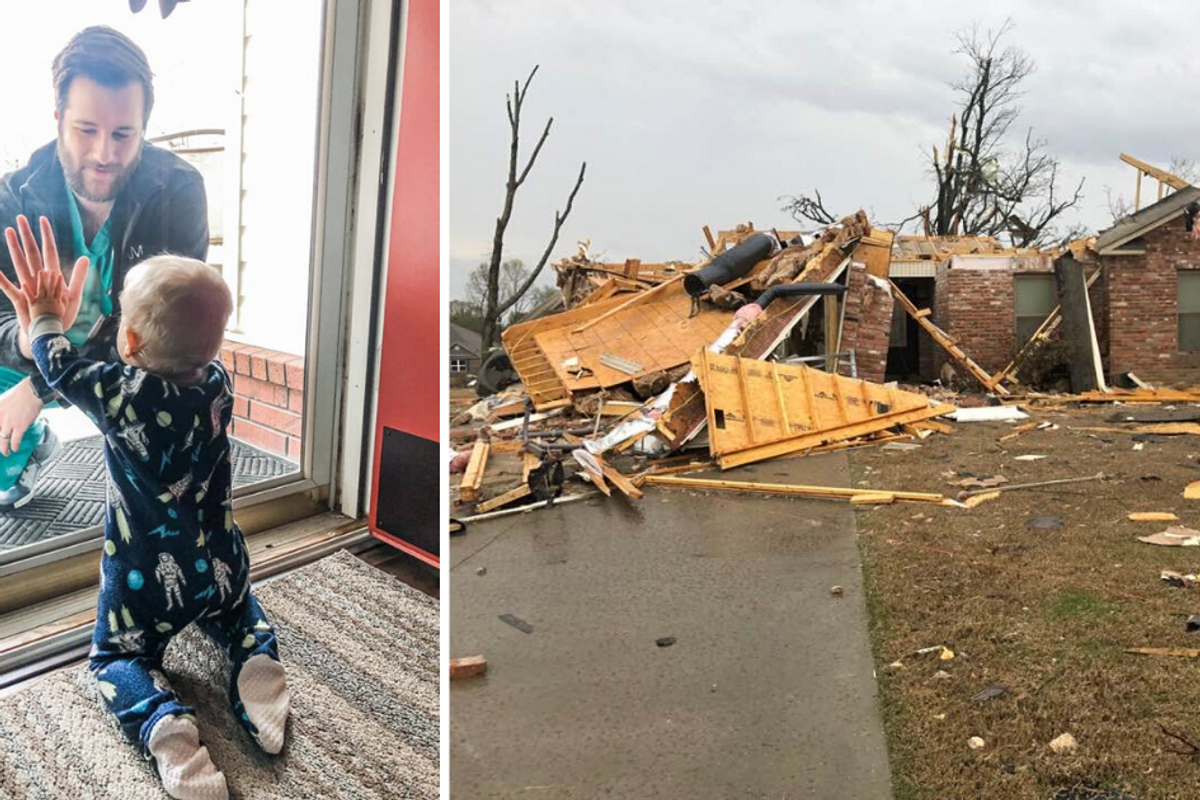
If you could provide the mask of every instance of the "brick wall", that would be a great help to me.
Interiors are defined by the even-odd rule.
[[[956,340],[959,347],[986,371],[992,372],[1005,368],[1014,353],[1015,331],[1013,273],[1011,268],[972,269],[969,259],[956,259],[948,264],[939,265],[937,273],[933,322]],[[939,346],[933,355],[938,370],[950,358]],[[951,362],[960,378],[967,378],[962,368]]]
[[[842,350],[854,350],[858,377],[869,381],[884,382],[886,372],[893,303],[889,287],[868,279],[865,265],[852,262],[845,300],[845,311],[842,335]],[[848,374],[849,364],[840,364],[839,373]]]
[[[1144,381],[1167,385],[1190,385],[1200,381],[1200,353],[1180,353],[1178,349],[1177,310],[1177,271],[1181,269],[1200,269],[1200,243],[1190,238],[1180,218],[1169,222],[1144,236],[1146,253],[1134,256],[1108,256],[1104,258],[1108,288],[1107,306],[1108,368],[1110,376],[1131,371]]]
[[[294,461],[300,461],[304,378],[304,357],[227,341],[221,351],[221,359],[233,378],[234,398],[232,435],[241,440]]]

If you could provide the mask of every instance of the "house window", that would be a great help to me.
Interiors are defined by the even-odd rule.
[[[450,363],[450,370],[451,374],[462,374],[467,372],[467,362],[465,359],[455,358],[451,358]]]
[[[1019,350],[1030,339],[1047,317],[1056,304],[1056,294],[1053,275],[1014,275],[1014,305],[1016,325],[1016,345]]]
[[[1193,352],[1200,351],[1200,271],[1179,270],[1177,276],[1178,347],[1181,352]]]

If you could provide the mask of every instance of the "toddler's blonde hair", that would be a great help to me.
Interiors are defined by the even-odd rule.
[[[232,310],[232,297],[224,280],[216,269],[198,260],[169,254],[151,257],[132,268],[127,274],[120,300],[126,325],[138,333],[142,341],[139,357],[147,371],[169,378],[187,380],[195,377],[203,367],[216,358],[223,343],[225,328]]]

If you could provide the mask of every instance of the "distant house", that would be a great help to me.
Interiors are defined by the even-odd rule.
[[[477,373],[481,363],[482,340],[480,334],[454,323],[450,323],[449,372],[452,387],[464,385]]]

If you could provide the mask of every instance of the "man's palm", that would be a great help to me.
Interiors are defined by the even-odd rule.
[[[0,273],[0,289],[12,303],[24,334],[30,324],[28,303],[21,289],[37,286],[37,273],[45,270],[61,274],[58,252],[52,226],[46,217],[40,217],[42,248],[39,247],[27,218],[22,215],[17,220],[18,230],[6,229],[6,240],[18,282],[15,286]],[[78,259],[72,272],[67,290],[66,307],[62,320],[64,329],[72,328],[82,303],[82,296],[90,265],[89,259],[85,256]]]

